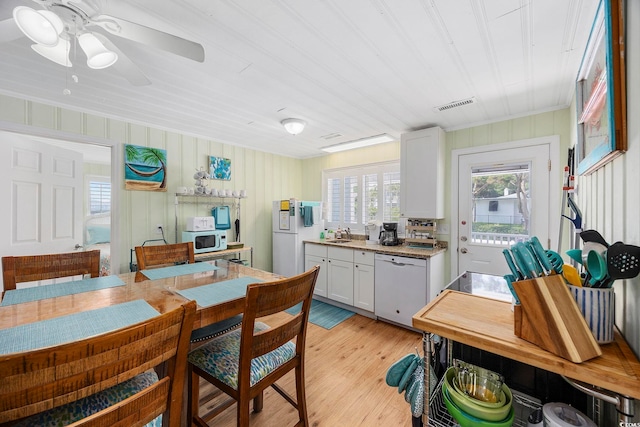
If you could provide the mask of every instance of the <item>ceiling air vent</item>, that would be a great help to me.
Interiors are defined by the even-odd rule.
[[[330,140],[339,137],[343,136],[342,134],[338,133],[331,133],[320,137],[325,140]]]
[[[440,112],[445,111],[462,106],[470,104],[473,104],[477,102],[475,98],[476,97],[473,97],[462,100],[455,101],[447,104],[435,107],[434,108],[435,110]]]

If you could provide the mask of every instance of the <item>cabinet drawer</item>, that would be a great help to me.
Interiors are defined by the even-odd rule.
[[[327,257],[327,246],[323,245],[314,244],[306,243],[305,246],[305,255],[310,255],[322,257]]]
[[[328,249],[328,258],[340,260],[348,262],[353,262],[353,249],[341,248],[334,247],[330,246]]]
[[[354,250],[353,257],[353,262],[359,264],[374,265],[375,259],[375,253],[373,252],[368,251]]]

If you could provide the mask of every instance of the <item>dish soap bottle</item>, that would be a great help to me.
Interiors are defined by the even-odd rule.
[[[336,231],[335,236],[336,239],[341,239],[342,237],[342,231],[340,225]]]

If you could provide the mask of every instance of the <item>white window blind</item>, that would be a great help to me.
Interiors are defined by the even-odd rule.
[[[109,182],[89,181],[89,209],[91,215],[110,212],[111,200],[111,183]]]
[[[323,201],[326,207],[326,227],[332,229],[349,227],[352,231],[362,231],[367,223],[372,220],[386,221],[399,221],[400,167],[399,162],[388,162],[341,169],[323,170]]]

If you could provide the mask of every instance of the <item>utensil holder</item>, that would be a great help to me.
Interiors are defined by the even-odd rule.
[[[614,292],[614,288],[602,288],[578,287],[569,285],[568,288],[591,331],[599,344],[606,344],[614,341],[615,298]]]
[[[579,363],[601,355],[601,350],[561,275],[558,274],[513,282],[513,286],[522,304],[514,306],[514,331],[515,335],[540,347],[558,356],[569,360],[575,363]]]

